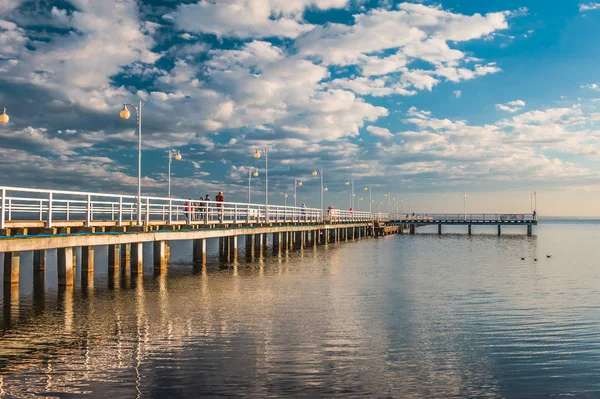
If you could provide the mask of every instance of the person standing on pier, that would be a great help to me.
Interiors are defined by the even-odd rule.
[[[215,199],[215,200],[217,203],[216,205],[218,209],[219,219],[220,222],[223,222],[224,210],[224,204],[222,204],[224,201],[224,196],[222,192],[219,192]]]
[[[211,213],[210,209],[211,205],[211,201],[212,201],[209,195],[210,194],[206,194],[205,199],[205,212],[206,212],[205,216],[207,221],[211,219]]]
[[[186,220],[189,225],[192,219],[192,202],[190,197],[185,203],[185,206]]]

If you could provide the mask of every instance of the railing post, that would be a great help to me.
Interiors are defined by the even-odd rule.
[[[238,218],[238,206],[239,205],[235,204],[234,209],[234,223],[237,224]]]
[[[11,220],[12,222],[12,200],[10,197],[8,200],[8,211],[7,209],[8,216],[8,220]]]
[[[6,214],[5,215],[6,207],[6,189],[2,189],[1,192],[1,198],[0,213],[1,211],[0,220],[0,229],[4,229],[5,228]]]
[[[69,221],[70,219],[70,203],[68,200],[66,203],[66,220]]]
[[[123,197],[119,197],[119,201],[118,216],[118,226],[122,226],[123,218]]]
[[[39,221],[43,221],[43,202],[41,199],[39,202]]]
[[[114,205],[115,204],[111,203],[111,221],[115,220],[114,213]]]
[[[249,224],[251,220],[250,217],[251,219],[250,210],[250,204],[248,204],[247,207],[247,221]]]
[[[265,222],[268,223],[269,223],[270,218],[269,215],[269,206],[267,205],[265,205]]]
[[[145,214],[146,226],[149,226],[150,216],[150,200],[148,197],[146,200],[146,212]]]
[[[87,197],[86,212],[86,227],[90,227],[92,219],[92,210],[91,195],[88,195]]]
[[[173,199],[169,198],[169,202],[168,217],[168,224],[171,225],[172,223],[172,200]]]
[[[51,228],[52,226],[52,221],[53,201],[53,195],[51,191],[48,195],[48,202],[47,221],[46,226],[47,228]]]

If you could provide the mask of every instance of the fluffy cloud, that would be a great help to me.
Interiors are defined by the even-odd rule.
[[[368,126],[367,129],[373,136],[380,137],[385,139],[389,138],[393,138],[394,136],[388,129],[375,126]]]
[[[591,11],[600,9],[600,3],[591,3],[583,4],[583,3],[579,5],[579,11],[582,12]]]
[[[194,4],[181,5],[174,13],[168,15],[168,19],[173,19],[179,29],[194,32],[212,33],[218,36],[229,36],[241,38],[254,37],[252,38],[281,37],[294,38],[305,32],[310,31],[314,26],[306,23],[301,19],[305,8],[312,7],[323,9],[344,7],[350,0],[225,0],[213,1],[202,0]]]
[[[588,89],[596,91],[600,91],[600,86],[599,86],[595,83],[591,83],[593,84],[583,85],[582,84],[581,88],[586,89]]]
[[[516,101],[511,101],[504,104],[496,104],[495,107],[499,110],[506,111],[504,112],[514,113],[521,110],[526,104],[524,101],[520,100],[514,100]]]

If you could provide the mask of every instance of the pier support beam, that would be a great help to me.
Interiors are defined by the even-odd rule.
[[[41,271],[46,270],[47,260],[47,251],[45,250],[36,250],[34,251],[33,252],[33,270],[36,271]]]
[[[262,257],[263,253],[263,234],[256,234],[254,235],[255,239],[255,257]]]
[[[254,243],[255,241],[254,234],[247,234],[246,236],[245,251],[246,258],[248,261],[252,261],[252,259],[254,256]]]
[[[415,235],[416,231],[415,225],[411,224],[410,227],[410,235]]]
[[[442,235],[442,224],[438,224],[438,235]]]
[[[500,237],[502,234],[502,226],[500,225],[498,225],[498,236]]]
[[[193,240],[193,262],[197,264],[200,264],[205,265],[206,263],[206,240],[204,237],[203,239],[199,239]]]
[[[94,276],[94,255],[95,251],[93,246],[81,246],[81,280],[84,285],[88,287],[93,286]]]
[[[532,237],[533,233],[533,225],[529,224],[528,226],[527,224],[527,235],[528,237]]]
[[[121,267],[128,273],[130,273],[131,261],[131,245],[129,244],[121,244],[120,254],[121,256]]]
[[[153,258],[154,268],[155,274],[161,274],[167,270],[168,259],[167,256],[166,241],[155,241],[153,250],[154,260]]]
[[[18,289],[19,278],[20,260],[20,252],[5,252],[4,255],[4,286],[17,285],[17,291]]]
[[[234,263],[236,263],[238,259],[238,252],[237,239],[238,237],[234,235],[235,236],[230,236],[228,239],[229,243],[228,247],[229,251],[229,262]]]
[[[59,286],[72,286],[74,282],[73,252],[73,247],[67,248],[57,248],[57,262],[58,282]]]
[[[471,236],[472,234],[472,225],[468,225],[468,235]]]
[[[282,251],[282,233],[273,233],[273,254],[276,256],[280,256]]]
[[[108,264],[109,274],[114,276],[119,274],[120,268],[120,245],[116,244],[112,244],[108,246]]]
[[[143,243],[131,243],[131,274],[143,275]]]

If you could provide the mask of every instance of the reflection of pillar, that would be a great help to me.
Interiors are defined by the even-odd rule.
[[[3,291],[3,324],[4,328],[10,328],[13,322],[17,320],[19,316],[19,291],[18,284],[4,284]]]
[[[72,286],[74,281],[73,258],[73,248],[69,247],[70,248],[57,248],[57,262],[58,282],[59,286]]]
[[[502,232],[502,229],[500,223],[498,226],[498,236],[501,236]]]
[[[225,259],[225,244],[226,238],[224,237],[219,237],[219,260],[222,261]]]
[[[131,273],[140,275],[143,274],[143,243],[131,243]]]
[[[234,235],[229,237],[229,261],[232,263],[236,263],[238,254],[237,247],[237,236]]]
[[[193,240],[193,259],[194,263],[198,263],[203,265],[206,264],[206,240],[204,237],[203,239],[199,239]]]
[[[471,236],[472,234],[472,225],[468,225],[468,235]]]
[[[229,260],[230,250],[230,241],[229,237],[223,237],[223,252],[221,260],[223,261],[227,261]]]
[[[73,296],[73,286],[71,285],[69,286],[59,286],[57,293],[58,308],[63,311],[65,332],[68,332],[72,330],[73,324],[73,316],[74,312],[73,307],[74,303]]]
[[[527,235],[528,237],[532,237],[533,233],[533,225],[529,224],[528,226],[527,224]]]
[[[438,224],[438,235],[442,235],[442,224]]]
[[[416,225],[412,224],[410,226],[410,235],[415,235],[416,231],[415,230],[415,226]]]
[[[4,285],[17,285],[17,292],[18,290],[19,277],[20,259],[20,252],[5,252],[4,255]]]
[[[267,233],[268,234],[264,234],[263,241],[263,245],[265,249],[268,247],[269,243],[269,234]]]
[[[46,270],[47,258],[47,251],[45,250],[37,250],[33,251],[33,270],[35,271]]]
[[[154,258],[153,260],[155,273],[161,274],[166,271],[167,267],[167,263],[166,242],[164,241],[155,241],[154,243],[153,252]]]
[[[42,270],[33,270],[33,296],[34,308],[40,312],[44,310],[45,306],[45,289],[46,273],[46,269]]]

